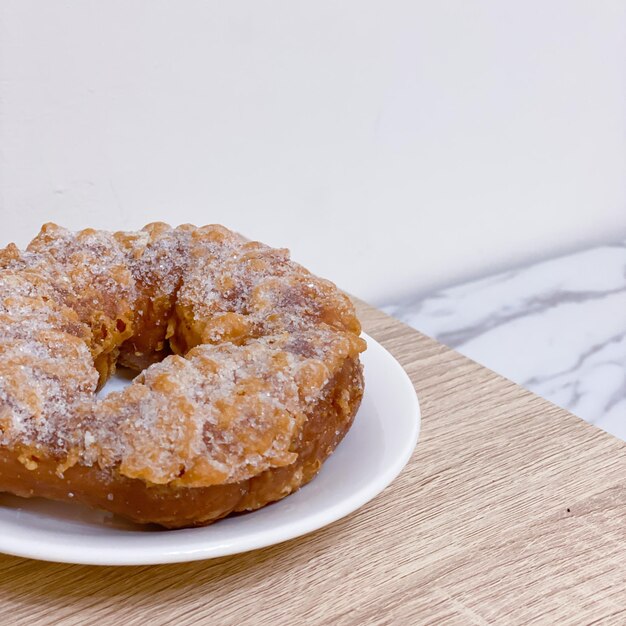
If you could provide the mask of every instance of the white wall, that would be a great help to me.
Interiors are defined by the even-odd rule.
[[[626,3],[620,0],[346,1],[245,0],[240,2],[127,0],[0,0],[0,240],[25,243],[43,221],[52,220],[74,227],[135,228],[156,218],[172,222],[221,222],[271,244],[290,246],[298,260],[375,303],[403,291],[428,289],[592,242],[626,237]]]

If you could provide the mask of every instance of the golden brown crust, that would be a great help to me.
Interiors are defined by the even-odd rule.
[[[141,521],[172,527],[206,524],[233,511],[250,510],[285,496],[310,480],[347,431],[358,407],[364,387],[358,354],[365,348],[351,302],[331,283],[315,276],[289,259],[288,252],[251,242],[221,226],[171,228],[165,224],[151,224],[138,233],[108,233],[89,229],[75,234],[49,223],[23,253],[10,244],[0,255],[0,491],[80,501]],[[127,389],[98,399],[93,392],[111,375],[117,362],[143,371]]]
[[[62,478],[55,473],[56,461],[39,459],[33,469],[27,469],[8,448],[0,448],[0,491],[7,491],[23,497],[39,496],[61,501],[80,502],[110,511],[139,523],[154,523],[170,528],[206,525],[233,512],[254,510],[294,492],[317,475],[323,463],[349,430],[362,396],[362,368],[358,360],[350,359],[329,384],[324,395],[311,410],[300,438],[293,448],[299,459],[290,466],[270,469],[251,479],[208,487],[188,488],[169,485],[155,485],[148,487],[143,481],[81,465],[73,465]]]

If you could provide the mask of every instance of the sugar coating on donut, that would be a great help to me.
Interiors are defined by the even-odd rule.
[[[22,444],[33,447],[43,445],[58,452],[67,451],[67,440],[57,428],[73,410],[75,403],[90,398],[95,390],[98,378],[88,344],[91,334],[72,309],[57,301],[58,295],[45,277],[31,269],[14,270],[6,268],[0,272],[0,441],[2,445]]]
[[[206,486],[243,481],[267,470],[292,464],[305,417],[347,358],[356,358],[365,347],[351,302],[331,283],[317,277],[290,260],[288,252],[252,242],[221,226],[171,228],[165,224],[152,224],[135,233],[93,231],[72,232],[47,224],[24,252],[10,245],[0,253],[0,444],[18,450],[27,469],[43,456],[56,458],[59,474],[74,464],[94,466],[155,485]],[[143,370],[128,388],[101,398],[95,397],[96,386],[113,373],[117,361]]]

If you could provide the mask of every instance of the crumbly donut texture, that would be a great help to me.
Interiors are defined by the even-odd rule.
[[[351,301],[332,284],[290,260],[288,251],[253,242],[219,225],[172,227],[156,222],[138,232],[70,231],[48,223],[23,252],[12,243],[0,252],[0,491],[87,503],[142,523],[155,523],[172,528],[207,524],[235,511],[252,510],[288,495],[313,478],[349,429],[364,391],[359,353],[366,349]],[[141,372],[126,389],[100,397],[95,393],[114,372],[117,363]]]

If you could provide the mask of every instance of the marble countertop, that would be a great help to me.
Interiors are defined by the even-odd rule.
[[[424,298],[409,298],[386,305],[383,309],[395,317],[621,439],[626,440],[626,242],[590,249],[443,290]]]

